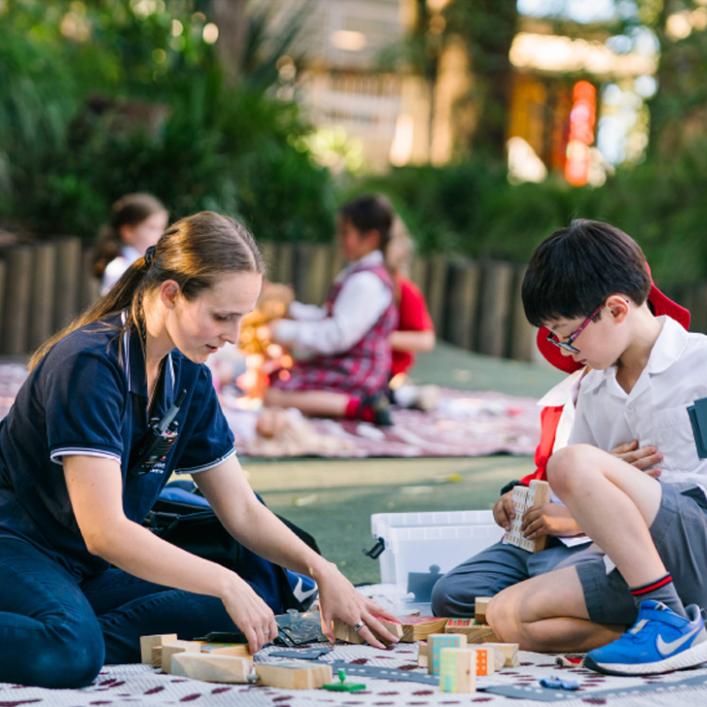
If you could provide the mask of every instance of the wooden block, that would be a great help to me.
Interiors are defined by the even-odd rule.
[[[428,645],[426,641],[419,641],[417,644],[418,650],[418,654],[417,663],[419,667],[428,668]]]
[[[161,648],[161,654],[160,665],[163,672],[169,673],[171,666],[171,659],[174,654],[182,652],[200,652],[202,643],[197,641],[175,640],[163,640]]]
[[[443,632],[447,622],[447,618],[443,618],[428,616],[407,616],[401,618],[402,632],[401,642],[410,643],[423,640],[431,634]]]
[[[246,683],[253,664],[248,658],[238,656],[185,651],[171,655],[170,674],[208,682],[229,683]]]
[[[492,597],[475,597],[475,620],[477,624],[486,624],[486,609]]]
[[[339,620],[335,620],[334,625],[334,634],[336,639],[348,644],[364,644],[365,642],[358,632],[354,631],[352,627]],[[394,623],[383,619],[379,619],[385,628],[391,632],[395,636],[400,640],[403,636],[403,626],[399,623]]]
[[[251,659],[252,657],[249,648],[247,644],[234,644],[212,643],[205,643],[201,645],[201,653],[238,656]]]
[[[453,634],[442,633],[438,634],[429,634],[427,641],[428,672],[433,675],[439,675],[441,650],[444,648],[461,648],[466,646],[467,642],[466,636],[458,634]]]
[[[512,643],[498,643],[490,642],[481,644],[486,647],[493,647],[503,658],[503,662],[496,663],[496,670],[499,670],[501,666],[504,667],[517,667],[519,664],[518,652],[519,648],[518,644]]]
[[[177,639],[177,634],[156,634],[154,635],[149,635],[141,636],[140,639],[141,663],[156,666],[160,665],[160,662],[154,662],[153,655],[153,648],[160,648],[159,652],[161,655],[161,647],[164,640],[172,641]]]
[[[510,530],[505,533],[502,540],[503,543],[514,545],[530,552],[538,552],[545,548],[547,541],[547,536],[533,540],[526,539],[521,531],[522,519],[526,511],[533,506],[547,504],[550,498],[550,487],[547,481],[532,480],[529,487],[519,485],[514,487],[512,498],[515,514]]]
[[[499,642],[498,638],[494,633],[490,626],[476,623],[473,619],[449,619],[445,628],[445,633],[460,634],[465,635],[469,644],[479,644],[487,642]]]
[[[466,647],[460,648],[451,648],[447,647],[441,649],[440,664],[440,688],[442,692],[470,693],[476,691],[476,673],[478,661],[478,650]]]
[[[495,649],[483,647],[483,645],[475,645],[474,649],[476,652],[476,676],[487,676],[492,675],[495,669]]]
[[[271,687],[287,689],[318,689],[324,684],[332,681],[332,670],[330,665],[324,664],[312,664],[301,661],[288,663],[255,663],[255,670],[261,684]]]

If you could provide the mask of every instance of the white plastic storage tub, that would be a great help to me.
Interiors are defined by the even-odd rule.
[[[500,540],[503,530],[494,522],[492,512],[488,510],[467,511],[375,514],[371,517],[372,534],[383,548],[379,556],[381,583],[395,583],[404,593],[413,592],[417,601],[429,601],[428,595],[437,575],[443,574],[467,559]]]

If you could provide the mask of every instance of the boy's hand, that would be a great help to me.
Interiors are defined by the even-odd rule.
[[[524,536],[529,539],[536,539],[547,535],[560,536],[571,536],[581,534],[582,530],[572,516],[568,508],[552,503],[547,503],[540,506],[534,506],[527,510],[523,517],[521,529]]]
[[[493,514],[495,522],[500,526],[506,530],[510,530],[511,524],[515,514],[512,499],[513,491],[511,490],[499,497],[493,508]]]
[[[639,448],[637,440],[633,440],[627,443],[619,445],[610,451],[613,455],[634,466],[640,470],[655,478],[659,477],[661,472],[658,468],[652,468],[663,460],[663,456],[655,446],[648,446]]]

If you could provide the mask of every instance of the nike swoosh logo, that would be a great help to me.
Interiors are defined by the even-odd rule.
[[[665,642],[659,634],[656,644],[657,649],[661,655],[665,657],[672,653],[696,635],[701,630],[701,625],[688,634],[670,642]]]
[[[318,591],[318,587],[315,585],[311,590],[303,591],[303,580],[299,577],[296,585],[292,591],[294,596],[299,602],[303,602]]]

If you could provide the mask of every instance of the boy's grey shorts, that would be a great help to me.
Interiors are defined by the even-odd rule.
[[[662,484],[662,497],[658,512],[650,529],[651,536],[658,552],[672,578],[678,594],[685,605],[694,604],[707,609],[707,501],[700,487],[690,485]],[[584,558],[576,567],[583,589],[589,616],[593,622],[605,624],[630,625],[636,619],[637,609],[626,583],[616,568],[607,575],[602,553],[588,550],[595,558]],[[572,564],[581,558],[574,556]]]

